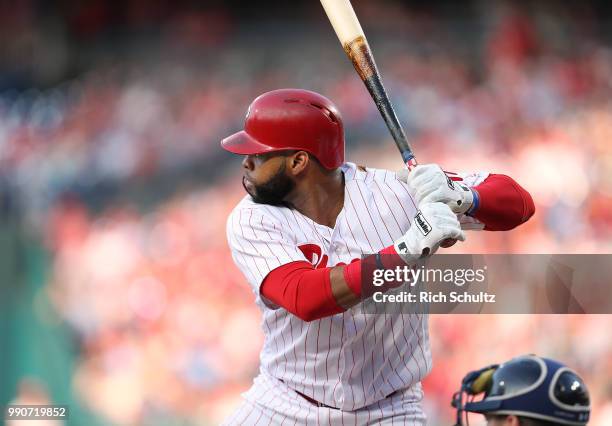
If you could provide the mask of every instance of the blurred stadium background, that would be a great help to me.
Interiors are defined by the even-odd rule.
[[[233,409],[257,372],[261,333],[255,299],[231,260],[225,241],[225,217],[242,196],[240,160],[219,150],[219,139],[241,127],[247,105],[259,93],[281,87],[302,87],[322,92],[338,104],[346,122],[348,159],[374,167],[397,169],[402,165],[379,115],[343,53],[318,1],[265,2],[215,1],[0,1],[0,248],[0,403],[49,401],[71,404],[71,424],[104,425],[214,425]],[[508,234],[471,234],[468,243],[453,247],[454,251],[493,253],[610,253],[612,249],[612,12],[608,2],[400,1],[354,0],[354,4],[375,53],[387,87],[422,162],[439,162],[450,170],[486,169],[511,174],[534,195],[538,213],[528,224]],[[425,382],[425,405],[432,425],[451,425],[450,397],[466,371],[519,354],[532,353],[563,359],[584,376],[592,393],[594,426],[612,424],[612,345],[610,316],[506,316],[435,316],[430,323],[435,367]]]

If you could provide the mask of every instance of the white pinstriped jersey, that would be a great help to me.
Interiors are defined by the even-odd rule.
[[[287,311],[262,299],[258,289],[268,273],[279,266],[295,261],[308,261],[317,267],[332,266],[359,258],[363,254],[374,253],[390,245],[407,231],[417,209],[414,201],[405,184],[397,180],[394,172],[369,168],[362,170],[350,162],[341,166],[345,177],[344,205],[333,229],[317,223],[293,209],[254,203],[248,195],[237,205],[228,219],[227,234],[233,258],[256,294],[256,301],[263,313],[264,344],[260,359],[262,373],[280,380],[290,388],[332,407],[352,411],[373,404],[398,390],[420,385],[420,381],[431,369],[427,315],[365,314],[356,306],[342,313],[306,323]],[[486,179],[487,172],[462,175],[466,185],[474,186]],[[482,229],[483,225],[471,217],[463,216],[460,220],[464,229]]]

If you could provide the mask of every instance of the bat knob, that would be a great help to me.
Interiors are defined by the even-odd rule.
[[[444,248],[448,248],[454,245],[457,241],[458,240],[452,239],[446,239],[439,245]]]

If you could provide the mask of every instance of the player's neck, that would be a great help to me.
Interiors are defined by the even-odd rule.
[[[341,170],[337,169],[333,173],[317,176],[316,178],[304,180],[300,185],[287,200],[289,204],[303,215],[322,225],[332,228],[335,226],[337,217],[342,209],[344,204],[344,176]]]

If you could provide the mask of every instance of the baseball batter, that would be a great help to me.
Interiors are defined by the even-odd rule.
[[[418,166],[408,174],[362,167],[344,161],[344,131],[341,115],[333,103],[321,95],[306,90],[284,89],[261,94],[249,107],[244,130],[222,140],[222,148],[243,156],[243,185],[248,195],[238,204],[227,220],[227,236],[233,259],[250,284],[263,315],[264,346],[262,350],[260,372],[240,407],[224,422],[229,425],[308,424],[397,424],[424,425],[426,420],[420,404],[423,394],[420,382],[432,368],[427,315],[369,314],[360,313],[362,254],[374,254],[378,266],[412,265],[420,258],[432,255],[444,242],[465,240],[464,229],[509,230],[526,221],[535,212],[531,196],[508,176],[487,173],[449,174],[434,164]]]

